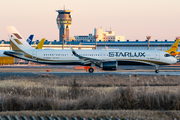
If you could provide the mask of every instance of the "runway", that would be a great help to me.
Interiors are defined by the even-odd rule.
[[[180,72],[161,72],[157,73],[153,72],[98,72],[94,73],[82,72],[9,72],[3,73],[5,72],[0,72],[0,76],[1,78],[13,76],[20,77],[28,77],[43,76],[58,76],[62,77],[69,76],[97,76],[112,75],[134,75],[136,74],[140,76],[145,75],[160,75],[164,76],[162,75],[177,76],[175,75],[179,76],[180,74]]]

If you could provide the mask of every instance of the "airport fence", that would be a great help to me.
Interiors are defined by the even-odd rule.
[[[57,116],[51,117],[52,116],[47,116],[44,118],[45,117],[38,115],[40,116],[29,116],[29,117],[21,115],[20,118],[17,116],[11,116],[11,117],[7,115],[4,116],[4,117],[6,120],[86,120],[86,118],[82,117],[77,118],[73,116],[70,118],[72,119],[70,119],[67,117],[63,116],[62,118]],[[102,118],[98,117],[95,119],[90,117],[89,116],[87,120],[139,120],[135,118],[131,119],[129,119],[125,117],[121,119],[117,117],[114,118],[114,119],[106,117],[107,118]],[[167,120],[167,119],[159,118],[161,119],[152,118],[149,120]],[[170,120],[179,120],[176,118],[171,118],[173,119],[168,119]],[[0,120],[3,120],[3,116],[2,118],[0,115]],[[141,120],[148,120],[143,118],[142,118]]]

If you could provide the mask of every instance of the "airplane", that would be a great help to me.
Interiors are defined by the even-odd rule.
[[[155,66],[155,72],[158,73],[159,71],[159,65],[166,65],[173,64],[177,62],[177,60],[168,53],[163,51],[151,50],[74,50],[73,48],[69,49],[55,50],[41,50],[33,49],[24,39],[16,29],[12,26],[8,26],[7,29],[13,51],[5,51],[4,54],[10,56],[17,58],[23,59],[29,61],[45,64],[62,65],[76,65],[91,66],[89,69],[89,73],[93,73],[94,71],[93,67],[97,66],[98,67],[102,68],[102,70],[117,70],[118,65],[131,65],[135,64],[146,65],[151,65]]]
[[[35,48],[36,49],[42,49],[45,41],[45,38],[42,38],[41,40]]]
[[[30,35],[27,39],[26,41],[30,44],[28,45],[31,45],[34,35]]]
[[[36,49],[42,49],[45,41],[45,38],[42,38],[41,40],[35,48]],[[32,44],[32,42],[34,35],[30,35],[26,41],[28,42],[26,43],[29,43],[30,46]]]
[[[166,52],[170,54],[171,56],[175,56],[179,54],[180,52],[177,52],[178,47],[180,38],[178,36],[177,39],[173,45],[171,46],[169,50],[165,51]]]

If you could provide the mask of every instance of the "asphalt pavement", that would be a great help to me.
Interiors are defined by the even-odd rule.
[[[133,74],[142,75],[169,75],[173,76],[178,75],[179,77],[180,73],[180,66],[160,66],[159,68],[160,72],[159,73],[155,73],[155,72],[151,70],[156,69],[152,66],[120,66],[117,68],[125,71],[121,72],[113,71],[107,72],[101,71],[92,73],[84,72],[77,72],[74,70],[74,66],[0,66],[0,69],[7,68],[40,68],[44,69],[53,68],[66,68],[72,69],[72,72],[0,72],[0,76],[1,78],[6,77],[16,76],[17,77],[27,77],[44,76],[51,75],[63,77],[68,76],[95,76],[112,75],[135,75]],[[144,71],[133,71],[129,72],[129,71],[126,72],[126,70],[137,70],[140,69]],[[175,71],[165,71],[167,70],[177,70]],[[150,70],[152,71],[147,71]],[[164,71],[161,71],[162,70]]]
[[[111,75],[134,75],[136,74],[140,76],[143,75],[169,75],[174,76],[178,75],[179,77],[180,73],[180,72],[161,72],[157,73],[153,72],[96,72],[92,73],[84,72],[0,72],[0,76],[1,78],[13,76],[20,77],[28,77],[43,76],[58,76],[62,77],[69,76],[96,76]]]

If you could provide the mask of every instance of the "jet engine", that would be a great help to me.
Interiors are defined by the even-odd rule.
[[[101,66],[99,66],[103,69],[101,70],[117,70],[118,62],[116,61],[109,61],[101,63]]]

